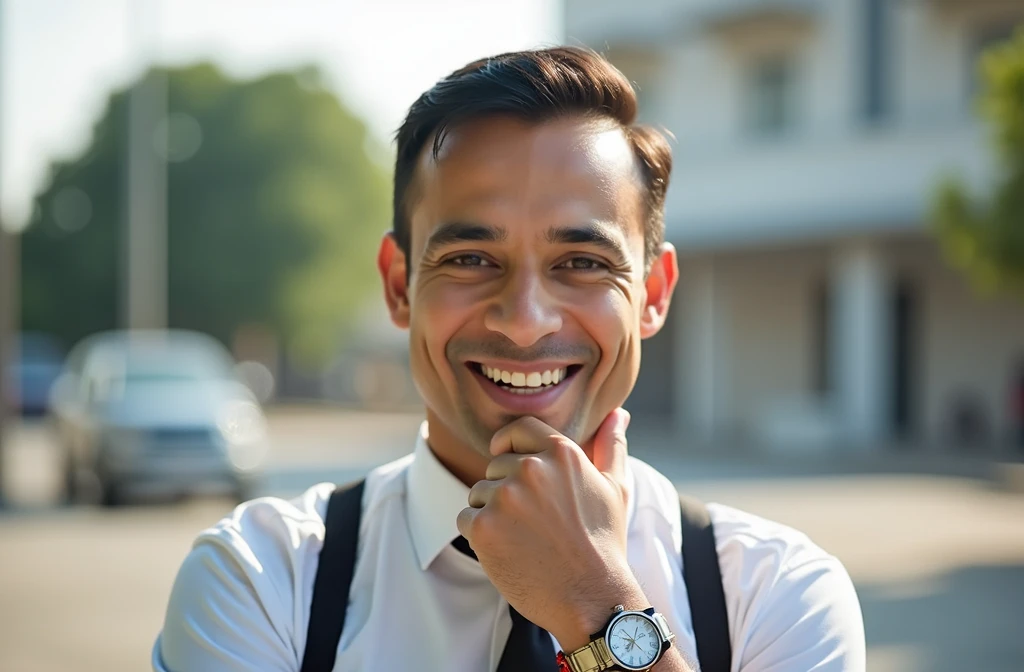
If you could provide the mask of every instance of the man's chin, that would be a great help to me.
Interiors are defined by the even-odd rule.
[[[524,417],[535,417],[542,422],[550,426],[559,433],[569,438],[575,442],[579,443],[579,423],[550,414],[507,414],[489,415],[485,417],[474,414],[472,424],[474,430],[469,433],[474,434],[481,438],[486,437],[484,451],[489,452],[490,440],[500,429],[517,420]]]

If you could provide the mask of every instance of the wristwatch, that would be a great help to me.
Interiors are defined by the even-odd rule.
[[[557,659],[560,672],[597,672],[607,670],[621,670],[633,672],[643,672],[654,666],[669,648],[675,636],[671,631],[665,618],[652,607],[642,611],[626,611],[623,605],[617,605],[612,616],[604,628],[593,635],[590,643],[570,653],[558,652]]]

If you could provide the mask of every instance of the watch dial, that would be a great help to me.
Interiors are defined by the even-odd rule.
[[[638,669],[643,669],[651,665],[656,659],[661,648],[661,639],[654,623],[646,617],[632,614],[628,614],[617,620],[612,626],[607,638],[609,647],[622,666]]]

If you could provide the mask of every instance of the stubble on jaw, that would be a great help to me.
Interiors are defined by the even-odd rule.
[[[497,429],[492,429],[482,423],[474,411],[464,399],[460,398],[459,414],[468,443],[474,450],[487,457],[491,457],[490,448],[490,443]],[[566,427],[554,427],[554,429],[578,445],[582,446],[582,438],[583,414],[580,408],[573,413]],[[513,414],[504,414],[500,419],[498,429],[526,416]]]

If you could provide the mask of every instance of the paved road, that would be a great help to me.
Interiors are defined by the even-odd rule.
[[[799,527],[846,562],[861,595],[869,641],[870,669],[874,672],[896,672],[982,670],[988,672],[1024,670],[1024,639],[1019,628],[1024,620],[1024,496],[1000,492],[983,479],[959,477],[938,468],[918,475],[903,462],[892,468],[852,469],[849,464],[828,466],[829,461],[777,464],[736,460],[682,459],[666,446],[650,440],[632,448],[690,492],[708,500],[725,502]],[[9,491],[35,507],[0,517],[0,670],[7,672],[111,672],[146,669],[151,644],[160,625],[169,586],[194,534],[229,510],[230,502],[214,500],[140,507],[113,512],[92,509],[54,510],[44,506],[55,493],[54,463],[44,428],[19,429],[17,445],[8,458]],[[336,415],[289,413],[274,417],[275,452],[266,489],[288,495],[320,480],[345,480],[408,450],[417,420],[408,416]]]

